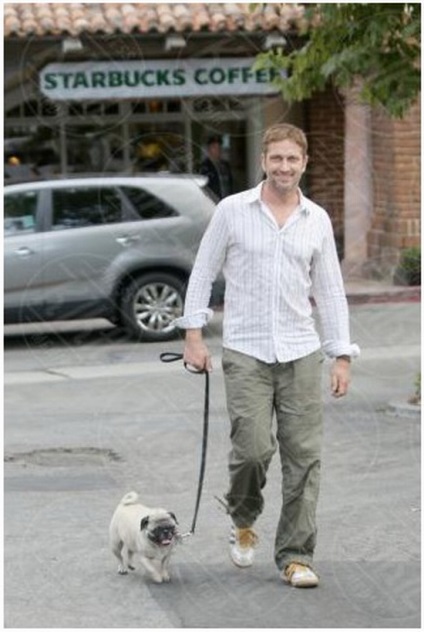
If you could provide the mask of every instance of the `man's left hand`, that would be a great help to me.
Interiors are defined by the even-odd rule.
[[[337,358],[334,362],[331,371],[331,392],[334,397],[339,398],[344,396],[347,392],[349,387],[350,379],[350,361],[343,358]]]

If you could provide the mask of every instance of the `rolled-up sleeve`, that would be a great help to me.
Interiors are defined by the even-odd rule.
[[[355,357],[359,356],[360,350],[357,344],[352,344],[350,338],[348,305],[345,293],[343,280],[338,259],[336,247],[330,220],[327,218],[321,250],[314,258],[311,271],[312,283],[312,294],[317,306],[322,332],[322,348],[327,355],[332,358],[344,355]]]
[[[228,228],[226,218],[227,204],[225,200],[218,205],[202,239],[190,277],[186,295],[183,316],[173,321],[174,325],[183,329],[200,328],[206,325],[213,316],[213,311],[208,307],[211,295],[212,285],[223,265],[225,258],[228,241]]]

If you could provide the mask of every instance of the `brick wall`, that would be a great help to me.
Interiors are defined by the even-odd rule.
[[[372,114],[372,148],[374,211],[368,238],[369,269],[374,273],[385,275],[393,272],[401,250],[408,247],[420,245],[420,220],[421,208],[420,185],[420,161],[421,149],[420,126],[420,107],[418,101],[403,120],[389,119],[382,110],[374,110]]]
[[[331,217],[338,247],[340,259],[343,255],[344,160],[344,106],[342,97],[329,87],[325,92],[319,93],[305,103],[305,130],[308,136],[309,146],[309,163],[307,173],[307,193],[314,201],[324,207]]]
[[[419,246],[421,241],[421,204],[420,183],[421,129],[420,106],[418,101],[403,120],[389,118],[382,110],[373,109],[371,119],[372,148],[373,210],[370,229],[367,237],[368,261],[363,273],[386,277],[393,274],[402,249],[412,246]],[[305,103],[305,129],[308,135],[310,160],[306,190],[309,196],[328,211],[332,220],[341,260],[343,256],[344,202],[344,98],[329,88]]]

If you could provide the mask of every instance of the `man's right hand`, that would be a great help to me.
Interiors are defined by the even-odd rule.
[[[201,330],[199,329],[186,330],[185,344],[183,357],[184,363],[200,371],[206,370],[208,372],[212,371],[212,366],[211,357],[207,345],[203,342]]]

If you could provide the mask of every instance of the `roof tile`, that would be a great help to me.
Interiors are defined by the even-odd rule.
[[[52,3],[4,3],[4,37],[25,37],[29,35],[38,36],[70,34],[76,36],[85,33],[93,34],[136,33],[158,32],[165,33],[172,31],[184,33],[208,30],[212,32],[259,31],[279,30],[284,32],[292,28],[302,27],[304,20],[304,6],[299,4],[285,3],[280,4],[274,3],[178,3],[174,4],[162,3]]]

